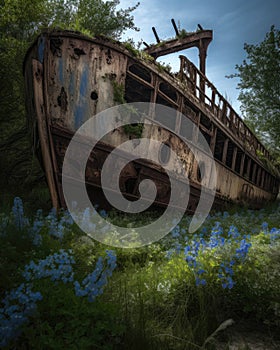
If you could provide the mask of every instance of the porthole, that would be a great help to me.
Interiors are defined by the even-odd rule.
[[[205,163],[202,161],[201,163],[200,161],[197,167],[197,179],[200,183],[201,182],[205,174]]]
[[[171,153],[171,149],[169,143],[166,142],[162,144],[159,151],[159,159],[160,163],[164,165],[168,163],[170,159]]]
[[[95,101],[98,99],[98,95],[96,91],[92,91],[94,92],[91,92],[91,99]]]

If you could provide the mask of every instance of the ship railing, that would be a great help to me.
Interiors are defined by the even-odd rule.
[[[184,56],[180,54],[180,70],[179,75],[182,82],[186,84],[187,88],[198,101],[204,105],[206,109],[207,109],[234,134],[240,139],[245,140],[247,149],[257,157],[258,151],[262,153],[267,159],[272,160],[272,158],[268,151],[259,141],[256,137],[246,125],[227,100],[218,92],[216,88],[196,66]]]

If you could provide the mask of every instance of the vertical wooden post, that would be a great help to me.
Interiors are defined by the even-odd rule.
[[[265,170],[262,169],[261,172],[260,186],[265,189],[265,177],[266,173]]]
[[[181,96],[179,97],[177,113],[176,117],[175,132],[178,134],[180,134],[181,122],[182,116],[183,100],[183,96]]]
[[[261,184],[261,178],[262,170],[258,165],[257,174],[256,183],[259,187]]]
[[[212,86],[212,90],[211,105],[212,109],[215,115],[215,105],[216,107],[215,103],[216,95],[216,91]]]
[[[232,163],[231,168],[233,170],[235,170],[236,159],[237,155],[237,147],[234,147],[233,155],[232,159]]]
[[[255,162],[253,166],[252,178],[252,182],[255,182],[256,172],[257,168],[257,164]]]
[[[206,70],[206,64],[207,50],[207,46],[209,45],[205,45],[204,41],[201,39],[199,43],[199,52],[200,66],[200,70],[205,76]]]
[[[245,169],[246,173],[243,175],[249,180],[250,171],[251,163],[251,158],[249,158],[248,161],[246,171]]]
[[[182,82],[184,77],[185,60],[184,56],[181,55],[179,56],[180,60],[180,68],[179,77]]]
[[[222,159],[222,161],[225,165],[226,161],[228,147],[229,139],[226,139],[224,143],[223,152]]]
[[[195,130],[195,132],[193,136],[193,141],[196,145],[198,141],[198,136],[200,121],[201,112],[199,112],[198,115],[197,119],[197,123],[195,124],[197,124],[197,128],[193,129]]]
[[[214,127],[214,130],[212,134],[211,139],[210,148],[213,155],[214,155],[216,140],[217,133],[217,129],[218,128]]]
[[[200,83],[199,81],[200,95],[199,93],[200,100],[204,102],[205,92],[205,82],[204,77],[206,69],[206,65],[207,47],[205,49],[205,46],[203,40],[200,40],[199,47],[199,53],[200,67],[200,71],[204,74],[199,76]]]
[[[245,154],[243,153],[242,155],[240,167],[240,175],[243,176],[244,166],[245,158]]]

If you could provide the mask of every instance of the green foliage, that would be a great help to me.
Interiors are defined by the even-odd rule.
[[[171,73],[172,69],[171,65],[167,63],[163,62],[157,62],[156,64],[159,72],[166,72]]]
[[[278,158],[277,160],[277,156],[272,162],[266,157],[264,155],[261,151],[257,150],[256,149],[256,153],[258,157],[267,169],[273,174],[278,177],[280,176],[279,170],[277,168],[280,164]]]
[[[240,90],[239,100],[241,101],[241,109],[244,114],[246,120],[249,125],[266,144],[272,150],[276,147],[279,152],[280,144],[280,101],[279,97],[280,85],[280,31],[273,26],[266,35],[264,40],[259,44],[255,45],[245,44],[244,48],[247,54],[247,59],[241,64],[236,66],[237,73],[229,77],[239,77],[241,82],[237,85]]]
[[[27,232],[19,232],[12,224],[8,222],[8,229],[7,231],[8,237],[0,235],[0,272],[1,276],[0,283],[0,294],[3,295],[3,291],[12,289],[21,278],[21,270],[17,267],[22,266],[29,262],[30,258],[32,258],[34,254],[34,248],[32,243],[32,239],[28,236]],[[2,213],[0,218],[1,222],[4,218],[4,215]]]
[[[124,99],[125,92],[125,88],[123,84],[119,84],[114,80],[112,80],[114,99],[114,101],[118,103],[119,104],[125,104],[126,102],[125,97]],[[144,126],[144,124],[140,123],[137,123],[133,124],[128,124],[123,126],[122,128],[127,135],[137,137],[135,138],[140,138],[142,134]],[[133,106],[128,105],[127,108],[127,113],[132,114],[137,114],[137,112],[133,107]]]
[[[122,334],[125,327],[119,323],[119,312],[117,306],[110,303],[106,303],[98,301],[90,303],[85,299],[77,299],[73,290],[68,286],[61,283],[55,285],[45,280],[37,282],[36,289],[42,291],[43,301],[39,303],[37,313],[33,316],[29,325],[24,328],[21,336],[16,343],[18,349],[24,349],[29,348],[36,349],[40,349],[44,348],[49,349],[99,349],[110,350],[120,343]]]
[[[123,126],[123,128],[124,132],[128,135],[133,136],[136,138],[140,138],[142,134],[144,126],[144,124],[140,123],[136,123],[134,124],[128,124]]]
[[[133,40],[131,39],[130,39],[125,42],[124,43],[125,48],[129,51],[132,56],[136,57],[145,61],[146,62],[150,63],[155,61],[154,57],[151,56],[143,50],[140,50],[139,48],[141,44],[141,42],[139,42],[137,46],[135,44]]]
[[[139,30],[134,26],[133,17],[129,14],[133,11],[138,7],[139,3],[134,6],[124,10],[117,10],[116,7],[120,4],[120,0],[115,0],[103,2],[102,0],[80,0],[78,3],[78,8],[76,18],[76,22],[78,22],[81,27],[88,30],[93,34],[97,35],[101,34],[109,36],[116,38],[119,38],[122,33],[125,29],[130,29]]]
[[[126,41],[124,44],[125,48],[135,57],[139,57],[140,55],[140,51],[137,49],[136,49],[134,44],[133,41]]]
[[[105,1],[99,0],[38,0],[35,3],[29,0],[25,1],[19,0],[7,0],[1,8],[1,28],[5,36],[13,37],[20,41],[25,41],[35,37],[40,29],[50,27],[59,27],[63,29],[79,29],[88,31],[92,35],[105,35],[115,37],[119,37],[125,29],[130,29],[139,30],[134,26],[132,13],[139,5],[139,3],[126,9],[116,9],[121,2],[118,0]]]
[[[279,310],[280,304],[278,293],[279,287],[280,289],[278,267],[280,262],[279,247],[279,242],[277,242],[272,246],[264,233],[261,233],[252,238],[252,247],[246,263],[239,272],[237,278],[237,287],[232,296],[232,305],[234,305],[236,309],[248,315],[252,315],[257,319],[271,326],[275,326],[279,327],[280,323],[280,314]]]
[[[119,104],[125,104],[126,102],[124,96],[125,92],[125,88],[123,84],[120,84],[118,83],[114,80],[112,80],[113,90],[114,97],[114,101],[118,103]]]
[[[192,34],[188,32],[184,29],[182,29],[179,31],[179,35],[175,36],[177,37],[175,38],[182,39],[186,37],[190,34]]]

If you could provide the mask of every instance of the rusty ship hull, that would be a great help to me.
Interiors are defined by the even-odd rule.
[[[198,137],[194,131],[185,128],[179,117],[181,112],[196,125],[206,140],[214,156],[217,178],[215,205],[220,207],[227,203],[247,204],[257,207],[275,199],[278,193],[279,181],[277,171],[269,169],[259,156],[260,152],[269,163],[273,160],[265,148],[250,131],[230,105],[207,79],[205,75],[183,56],[180,56],[181,63],[180,72],[174,76],[146,57],[140,57],[120,43],[102,37],[90,38],[78,33],[66,31],[53,31],[42,33],[28,51],[25,59],[24,70],[27,99],[28,120],[38,155],[45,172],[53,205],[57,207],[65,207],[62,185],[62,169],[65,152],[76,130],[92,116],[121,102],[118,98],[120,92],[123,87],[123,100],[129,103],[136,102],[150,102],[172,108],[174,113],[167,122],[148,116],[156,126],[153,137],[164,143],[168,141],[170,147],[180,153],[184,167],[172,169],[177,180],[188,178],[190,186],[190,198],[187,210],[193,212],[199,201],[201,190],[201,174],[197,163],[178,135],[200,148]],[[170,197],[170,182],[166,173],[162,168],[152,162],[140,159],[131,162],[125,166],[118,181],[123,195],[132,201],[139,198],[139,183],[144,179],[153,179],[158,192],[153,206],[164,207],[168,205]],[[103,194],[100,177],[104,161],[114,148],[133,136],[126,133],[122,130],[117,130],[104,141],[98,142],[90,155],[85,176],[88,193],[92,201],[106,208],[110,206]],[[209,42],[209,31],[200,31],[198,43]],[[125,159],[127,155],[120,153],[119,160]],[[76,180],[77,192],[80,184]],[[75,177],[69,180],[75,182]],[[204,69],[205,62],[201,62]]]

